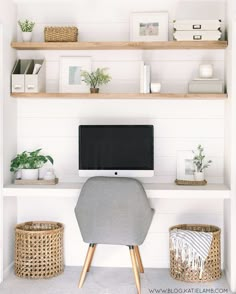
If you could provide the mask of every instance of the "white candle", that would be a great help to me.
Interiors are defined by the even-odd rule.
[[[199,74],[200,78],[212,78],[213,76],[213,65],[211,64],[201,64],[199,67]]]

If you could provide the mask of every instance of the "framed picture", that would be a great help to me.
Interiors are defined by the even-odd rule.
[[[89,86],[88,86],[82,81],[81,76],[81,71],[85,70],[87,71],[91,71],[91,57],[61,57],[60,60],[60,74],[59,91],[62,93],[88,93],[89,91]]]
[[[193,181],[194,179],[194,171],[193,156],[194,158],[192,151],[178,151],[177,154],[177,180],[186,180]]]
[[[133,41],[168,41],[168,12],[149,12],[145,13],[134,13],[131,15],[130,22],[130,40]]]

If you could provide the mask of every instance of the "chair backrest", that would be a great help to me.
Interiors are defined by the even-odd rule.
[[[150,206],[144,189],[141,183],[135,179],[129,178],[97,177],[92,177],[83,186],[75,209],[75,213],[84,242],[100,244],[108,244],[139,245],[143,243],[151,223],[154,210]]]

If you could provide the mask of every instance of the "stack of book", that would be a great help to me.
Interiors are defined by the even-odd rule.
[[[175,20],[173,24],[174,29],[173,38],[174,40],[181,41],[215,41],[220,40],[221,36],[222,36],[221,27],[221,20]]]
[[[140,93],[150,93],[151,76],[150,65],[146,65],[143,61],[141,61],[140,66]]]

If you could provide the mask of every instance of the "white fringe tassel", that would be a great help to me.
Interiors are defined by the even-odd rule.
[[[190,267],[193,269],[191,270],[196,270],[200,269],[199,279],[202,279],[202,275],[204,270],[205,262],[205,260],[186,242],[182,239],[178,238],[171,238],[171,244],[170,249],[175,251],[175,256],[177,260],[180,256],[182,263],[187,262],[188,267]]]

